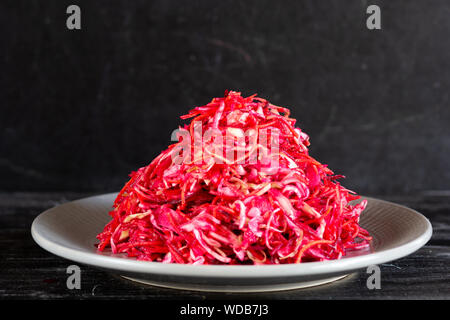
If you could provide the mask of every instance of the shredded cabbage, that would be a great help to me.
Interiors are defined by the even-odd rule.
[[[369,246],[371,237],[359,224],[359,216],[366,206],[366,200],[352,206],[349,202],[360,197],[344,187],[336,180],[343,177],[334,174],[330,169],[313,158],[308,154],[309,136],[295,126],[296,120],[289,117],[290,111],[286,108],[276,106],[257,96],[243,97],[239,92],[229,91],[221,98],[215,98],[206,105],[195,108],[180,118],[193,120],[180,129],[180,140],[158,155],[149,165],[131,173],[131,178],[118,195],[111,213],[112,219],[98,236],[98,250],[111,249],[113,253],[124,253],[137,259],[167,263],[197,264],[278,264],[339,259],[350,249],[359,249]],[[198,124],[204,133],[208,130],[214,134],[198,143]],[[181,149],[187,142],[190,148]]]

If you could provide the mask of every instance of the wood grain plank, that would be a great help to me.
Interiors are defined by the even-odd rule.
[[[427,245],[408,257],[381,266],[381,290],[369,290],[366,285],[368,274],[363,270],[334,283],[313,288],[281,292],[242,294],[205,293],[167,289],[142,285],[123,279],[118,275],[86,266],[80,266],[82,271],[81,290],[69,290],[66,286],[66,268],[73,263],[48,253],[35,244],[30,235],[31,222],[40,212],[55,205],[88,195],[77,193],[0,193],[0,247],[2,251],[0,266],[2,272],[0,276],[0,299],[151,299],[155,300],[180,299],[202,300],[207,299],[273,299],[277,300],[316,299],[450,299],[450,275],[449,271],[450,259],[450,202],[448,198],[398,198],[393,201],[411,207],[425,214],[432,222],[434,229],[433,237]]]

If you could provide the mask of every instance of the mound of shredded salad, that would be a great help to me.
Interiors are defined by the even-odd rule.
[[[161,153],[147,166],[131,173],[129,181],[120,192],[110,213],[112,219],[98,236],[98,250],[111,249],[113,253],[125,253],[140,260],[187,264],[279,264],[340,259],[349,249],[359,249],[369,246],[371,236],[359,224],[359,218],[366,205],[366,200],[354,205],[348,203],[360,197],[337,182],[340,177],[308,154],[309,136],[297,128],[288,108],[276,106],[257,96],[243,97],[239,92],[227,91],[223,98],[215,98],[206,105],[195,108],[180,118],[192,120],[180,129],[177,142]],[[200,135],[206,132],[214,132],[208,139]]]

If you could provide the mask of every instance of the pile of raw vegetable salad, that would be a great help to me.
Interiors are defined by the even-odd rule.
[[[194,264],[280,264],[339,259],[350,249],[359,249],[369,246],[371,238],[366,230],[359,226],[359,216],[366,206],[366,200],[352,206],[348,202],[360,198],[336,181],[340,177],[308,154],[309,137],[297,127],[287,108],[276,106],[257,96],[243,97],[239,92],[229,91],[221,98],[215,98],[206,105],[195,108],[181,119],[193,119],[179,130],[178,141],[160,154],[148,165],[132,173],[129,181],[120,192],[110,213],[112,219],[98,236],[98,251],[110,247],[113,253],[124,253],[137,259],[167,263]],[[205,138],[206,132],[214,133]]]

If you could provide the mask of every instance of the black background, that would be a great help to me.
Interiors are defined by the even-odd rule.
[[[311,136],[311,154],[336,172],[348,176],[343,185],[364,194],[413,194],[431,190],[450,190],[449,65],[450,1],[267,1],[104,1],[2,1],[0,5],[0,178],[0,191],[78,191],[100,193],[118,190],[126,180],[129,172],[147,164],[170,143],[170,134],[181,122],[178,117],[194,106],[205,104],[228,89],[240,91],[245,95],[256,93],[276,104],[291,108],[299,126]],[[74,3],[81,7],[82,30],[67,30],[66,25],[66,7]],[[366,29],[366,7],[371,4],[381,5],[382,30]]]

